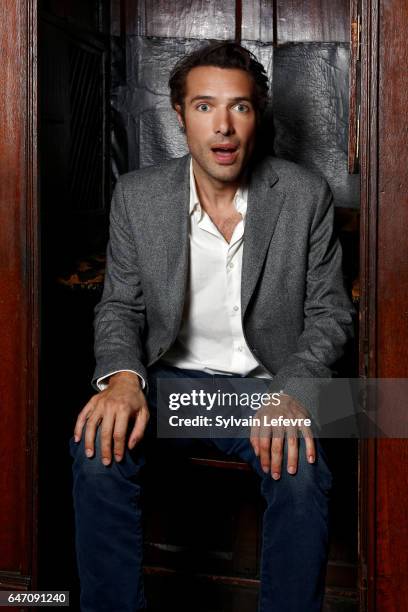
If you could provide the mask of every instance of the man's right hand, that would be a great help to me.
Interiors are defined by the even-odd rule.
[[[139,377],[134,372],[118,372],[110,377],[108,388],[93,396],[81,411],[78,416],[74,430],[75,441],[78,442],[81,438],[84,425],[87,421],[85,433],[85,451],[88,457],[94,456],[94,444],[97,427],[101,422],[101,454],[103,463],[108,466],[111,461],[112,443],[113,438],[115,460],[120,461],[123,457],[125,451],[126,437],[129,421],[134,419],[134,426],[129,437],[128,448],[132,449],[143,437],[149,418],[149,412],[145,396],[142,390]]]

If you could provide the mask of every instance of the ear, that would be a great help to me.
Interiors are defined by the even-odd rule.
[[[175,104],[175,109],[177,117],[177,120],[181,129],[184,129],[184,122],[182,114],[182,109],[180,105],[178,103],[176,106]]]

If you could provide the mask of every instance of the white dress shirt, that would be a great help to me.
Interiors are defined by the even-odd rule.
[[[239,188],[234,197],[234,205],[242,217],[235,227],[229,244],[199,203],[193,170],[191,161],[190,166],[190,199],[189,214],[190,218],[189,271],[188,287],[185,302],[181,327],[175,343],[161,358],[162,362],[180,368],[204,371],[213,374],[235,374],[239,376],[272,377],[259,363],[249,349],[244,336],[241,313],[241,278],[245,220],[247,206],[248,192],[247,188]],[[113,372],[97,380],[97,386],[101,389],[106,387],[103,379],[117,372]],[[146,382],[142,378],[143,388]]]

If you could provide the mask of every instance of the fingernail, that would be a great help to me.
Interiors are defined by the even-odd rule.
[[[267,466],[263,466],[262,468],[265,473],[268,473],[269,471],[269,467]]]
[[[79,436],[75,435],[74,437],[74,441],[77,442],[79,441]]]
[[[86,455],[87,457],[91,457],[93,454],[92,450],[90,449],[86,449]]]
[[[273,472],[273,479],[277,480],[278,479],[280,478],[280,474],[275,472],[274,474]]]
[[[103,458],[102,461],[104,465],[108,465],[110,464],[110,460],[107,458]]]
[[[116,461],[120,461],[121,459],[121,455],[117,454],[115,454],[115,459]]]
[[[313,455],[310,455],[308,459],[310,463],[313,463],[314,461],[315,460]]]
[[[291,465],[288,469],[288,471],[290,474],[294,474],[296,472],[296,468],[292,466]]]

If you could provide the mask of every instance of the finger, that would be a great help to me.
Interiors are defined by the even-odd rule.
[[[113,432],[115,424],[115,417],[114,413],[107,412],[104,416],[101,427],[101,455],[102,463],[106,466],[110,464],[111,460],[112,450],[112,444]]]
[[[309,463],[314,463],[316,456],[316,452],[314,440],[311,428],[307,427],[302,427],[301,430],[305,440],[305,447],[306,457]]]
[[[264,472],[268,473],[270,469],[271,447],[271,439],[272,433],[269,428],[261,427],[259,434],[259,456],[261,465]]]
[[[86,421],[85,436],[85,440],[84,444],[85,448],[85,453],[90,459],[94,454],[94,444],[96,432],[96,429],[100,422],[101,418],[95,409]]]
[[[133,449],[136,444],[142,439],[148,422],[150,417],[147,405],[146,405],[141,408],[137,414],[134,426],[130,435],[128,445],[129,449]]]
[[[251,428],[250,438],[250,442],[254,450],[256,456],[259,456],[260,452],[259,436],[260,434],[260,426],[258,425],[253,425]]]
[[[126,437],[128,426],[128,416],[123,415],[121,416],[117,416],[115,421],[113,433],[114,447],[114,455],[116,461],[121,461],[124,454]]]
[[[77,418],[74,430],[74,437],[76,443],[81,439],[82,431],[88,417],[93,410],[95,406],[96,396],[93,396],[80,412]]]
[[[272,441],[271,448],[271,473],[272,477],[276,480],[280,478],[283,455],[284,433],[284,429],[277,427],[274,428]]]
[[[298,441],[297,432],[294,427],[290,427],[286,429],[287,443],[287,470],[289,474],[295,474],[297,470],[298,462]]]

